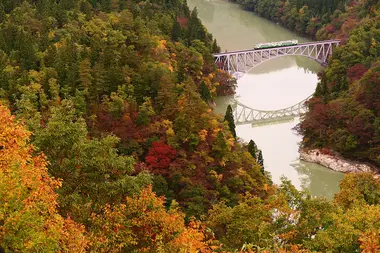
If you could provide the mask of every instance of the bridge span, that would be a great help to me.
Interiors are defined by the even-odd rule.
[[[286,108],[275,110],[257,110],[243,104],[236,100],[233,102],[231,106],[233,110],[234,119],[236,125],[241,125],[250,123],[254,125],[256,124],[269,123],[275,123],[281,121],[292,119],[296,117],[300,116],[307,112],[308,108],[306,102],[314,95],[312,95],[298,103],[292,106]]]
[[[295,55],[307,57],[316,61],[323,66],[327,65],[328,57],[332,55],[333,50],[340,44],[340,40],[327,40],[323,41],[300,43],[295,45],[275,47],[260,49],[253,49],[234,51],[214,54],[215,62],[220,68],[228,72],[234,77],[238,79],[255,67],[269,60],[280,57],[291,55]]]

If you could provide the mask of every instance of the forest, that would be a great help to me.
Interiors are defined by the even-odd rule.
[[[225,116],[215,115],[210,105],[216,96],[231,93],[235,84],[229,75],[215,66],[211,53],[220,51],[217,42],[201,23],[196,9],[190,10],[184,0],[1,0],[0,5],[0,245],[7,252],[288,252],[379,252],[380,245],[380,180],[369,173],[347,174],[341,184],[341,191],[331,200],[311,197],[307,192],[299,191],[284,177],[281,185],[274,185],[264,167],[263,155],[254,142],[242,143],[236,135],[231,106]],[[329,65],[323,73],[314,98],[310,102],[310,111],[298,129],[304,136],[304,147],[322,147],[340,152],[347,156],[376,163],[380,163],[379,144],[380,129],[379,110],[379,54],[380,50],[379,3],[375,1],[350,2],[332,1],[325,5],[315,4],[311,1],[258,1],[241,4],[275,20],[264,3],[278,2],[278,9],[271,11],[281,19],[292,12],[309,14],[300,19],[301,14],[289,24],[300,25],[299,20],[321,18],[319,25],[311,29],[308,22],[301,24],[300,31],[321,38],[344,37],[344,45],[333,56]]]

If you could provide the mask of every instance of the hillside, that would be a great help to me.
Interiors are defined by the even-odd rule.
[[[8,252],[257,252],[339,252],[375,252],[379,249],[380,181],[369,174],[348,175],[341,183],[341,191],[333,201],[310,197],[309,193],[297,191],[285,178],[280,186],[272,185],[270,177],[263,169],[262,156],[253,141],[247,146],[237,141],[230,107],[224,119],[214,114],[208,104],[219,94],[225,94],[233,83],[226,74],[214,65],[211,53],[220,51],[217,43],[198,20],[196,8],[190,12],[184,0],[60,0],[18,0],[0,2],[0,245]],[[344,66],[353,73],[367,72],[363,76],[350,79],[346,91],[342,88],[333,93],[322,84],[338,73],[333,63],[326,70],[308,116],[304,120],[305,125],[314,115],[313,104],[322,103],[326,106],[345,94],[362,94],[363,101],[377,101],[373,72],[377,74],[378,36],[371,47],[361,47],[367,50],[362,63],[367,69]],[[370,38],[378,32],[377,11],[371,4],[366,19],[360,22],[358,39]],[[368,111],[378,112],[376,107],[367,108],[359,97],[356,102],[363,105],[350,112],[371,118]],[[344,49],[333,58],[344,57]],[[313,141],[304,145],[317,145],[317,136]],[[328,30],[319,36],[331,36]]]

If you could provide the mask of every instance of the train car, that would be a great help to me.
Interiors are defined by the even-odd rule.
[[[285,41],[273,42],[265,43],[261,43],[254,46],[255,49],[264,49],[269,48],[280,47],[296,45],[298,44],[298,40],[289,40]]]

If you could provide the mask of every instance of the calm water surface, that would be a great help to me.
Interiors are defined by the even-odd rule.
[[[234,96],[221,97],[216,100],[216,112],[224,114],[227,106],[234,98],[242,103],[253,108],[266,110],[281,109],[298,103],[313,93],[317,83],[317,73],[321,70],[321,66],[308,58],[302,57],[289,56],[271,60],[260,65],[238,80],[238,87]],[[265,167],[271,174],[274,182],[279,184],[281,175],[287,176],[298,189],[308,189],[313,196],[324,196],[330,198],[339,190],[339,183],[344,174],[335,172],[318,165],[300,161],[298,150],[301,137],[296,135],[292,129],[299,123],[299,118],[279,124],[270,124],[253,127],[249,124],[238,126],[236,130],[239,137],[247,143],[252,138],[263,152]],[[198,10],[198,15],[204,24],[217,40],[223,51],[248,49],[257,43],[295,39],[302,43],[309,40],[298,35],[274,23],[259,17],[252,13],[242,10],[238,5],[221,0],[188,0],[188,4],[192,10],[196,6]]]

